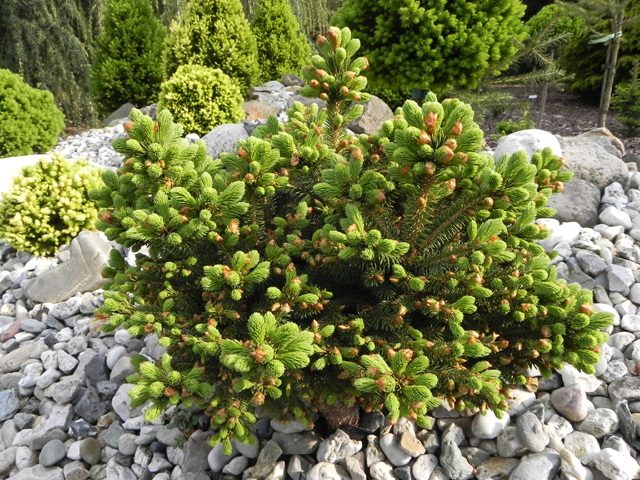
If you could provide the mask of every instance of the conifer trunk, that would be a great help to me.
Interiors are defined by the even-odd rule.
[[[616,35],[621,29],[623,19],[615,15],[612,21],[612,30],[614,37],[608,47],[603,83],[603,88],[600,103],[598,122],[598,127],[605,127],[607,114],[610,107],[617,61],[621,39]]]

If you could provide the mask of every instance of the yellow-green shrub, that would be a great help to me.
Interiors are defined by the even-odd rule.
[[[14,179],[11,189],[3,195],[0,201],[0,238],[18,250],[45,256],[56,252],[60,246],[70,243],[80,231],[93,229],[97,216],[97,210],[93,202],[89,199],[88,190],[101,187],[101,170],[91,166],[84,160],[72,164],[60,156],[54,156],[50,162],[44,157],[38,163],[23,168],[20,175]]]
[[[162,84],[158,109],[160,111],[166,109],[172,112],[175,119],[183,125],[186,132],[195,133],[202,135],[207,133],[217,126],[226,123],[236,123],[244,119],[245,114],[242,108],[243,97],[238,86],[234,84],[232,79],[219,69],[214,69],[197,65],[185,65],[180,67],[172,77]]]

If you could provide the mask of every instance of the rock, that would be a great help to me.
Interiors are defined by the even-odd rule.
[[[438,459],[435,455],[429,454],[419,456],[413,464],[411,469],[413,476],[416,480],[428,480],[438,464]]]
[[[25,318],[21,321],[20,326],[23,331],[31,333],[38,334],[46,329],[48,327],[44,323],[30,318]]]
[[[217,127],[202,138],[207,148],[207,153],[212,156],[213,159],[218,159],[221,153],[226,152],[235,154],[237,151],[237,145],[238,141],[250,138],[242,124],[224,124]]]
[[[271,420],[271,427],[276,431],[285,434],[290,434],[304,432],[310,429],[305,425],[300,422],[296,421],[291,418],[289,422],[281,422],[274,419]]]
[[[565,448],[559,451],[559,453],[561,460],[561,468],[564,476],[571,480],[572,479],[578,480],[583,479],[587,479],[588,477],[587,469],[582,465],[580,461],[572,452]]]
[[[79,378],[68,376],[69,377],[64,377],[58,382],[48,387],[46,393],[50,393],[56,403],[63,404],[71,402],[79,392],[83,382]]]
[[[596,277],[607,270],[607,264],[600,256],[590,251],[579,249],[575,256],[581,269],[587,274],[595,278]]]
[[[569,420],[574,421],[581,421],[585,419],[588,413],[588,401],[583,387],[577,383],[554,391],[551,395],[551,401],[555,409]]]
[[[314,103],[318,105],[320,109],[327,107],[327,102],[323,100],[316,98],[308,98],[297,94],[292,96],[291,96],[288,102],[288,108],[291,108],[295,102],[301,103],[306,106],[309,106]]]
[[[250,460],[246,457],[241,455],[241,456],[233,458],[232,460],[223,467],[222,472],[226,474],[237,475],[241,475],[248,466]]]
[[[367,480],[367,477],[365,473],[361,464],[355,456],[354,456],[343,459],[338,464],[343,467],[349,474],[352,480]]]
[[[547,147],[551,148],[554,154],[559,156],[563,156],[563,152],[560,144],[554,135],[546,131],[535,129],[529,129],[516,132],[501,138],[498,145],[494,150],[493,157],[497,161],[505,154],[513,154],[519,151],[525,151],[529,160],[534,153]]]
[[[390,433],[381,436],[379,440],[379,444],[382,451],[383,451],[390,463],[398,467],[406,465],[412,460],[412,456],[406,453],[400,446],[398,437]]]
[[[640,400],[640,377],[634,376],[630,377],[624,377],[613,381],[608,387],[608,392],[611,398],[615,402],[625,399],[628,403]]]
[[[476,415],[473,420],[472,425],[472,432],[477,438],[484,439],[496,439],[500,433],[510,422],[510,416],[505,412],[502,419],[498,419],[492,410],[487,410],[486,413]]]
[[[334,464],[326,462],[319,462],[308,471],[306,475],[306,480],[352,480],[347,471],[343,468]]]
[[[294,480],[302,480],[305,478],[305,474],[311,469],[311,464],[301,456],[293,455],[290,460],[288,464],[287,471],[288,475]],[[334,465],[332,464],[322,464],[325,465]]]
[[[26,345],[23,345],[16,350],[12,351],[0,358],[0,373],[5,373],[15,372],[20,369],[20,365],[31,357],[31,354],[35,347],[35,344],[30,344]]]
[[[24,469],[35,466],[38,462],[38,454],[32,451],[29,447],[25,446],[21,446],[19,447],[11,447],[0,453],[0,456],[7,452],[10,456],[11,449],[16,448],[15,455],[15,464],[19,471]]]
[[[591,435],[581,432],[574,431],[568,435],[564,440],[564,447],[570,451],[585,465],[589,464],[592,460],[592,458],[596,453],[600,452],[600,446],[596,438]]]
[[[538,418],[533,413],[525,412],[519,416],[517,420],[516,431],[524,446],[528,448],[530,452],[537,453],[542,452],[549,443],[549,436],[544,432],[542,424]]]
[[[214,447],[209,453],[207,459],[209,467],[213,473],[217,473],[221,472],[226,465],[239,453],[233,444],[233,446],[231,454],[227,455],[223,453],[223,444],[221,443]]]
[[[563,191],[550,196],[547,206],[558,210],[553,218],[561,222],[568,222],[573,221],[578,223],[583,227],[595,227],[599,222],[598,208],[600,204],[600,190],[590,182],[579,178],[574,178],[564,185]]]
[[[304,455],[313,454],[318,448],[322,440],[320,436],[314,431],[310,431],[294,434],[283,434],[275,431],[272,437],[278,444],[281,448],[284,455]],[[331,461],[330,463],[335,463],[335,461]]]
[[[343,431],[339,429],[337,431],[319,445],[316,457],[321,462],[337,463],[339,461],[355,454],[362,449],[362,442],[353,440]]]
[[[35,303],[57,303],[68,299],[77,292],[84,292],[96,290],[106,282],[101,273],[103,268],[107,266],[108,257],[111,246],[95,233],[86,231],[79,233],[70,246],[70,259],[56,266],[24,284],[23,289],[24,295]]]
[[[114,410],[123,422],[131,418],[141,415],[142,413],[143,405],[134,409],[131,408],[131,399],[128,394],[128,391],[135,385],[129,384],[123,384],[118,389],[112,400],[112,405]]]
[[[614,206],[610,206],[600,213],[599,218],[601,222],[607,225],[614,226],[622,226],[626,229],[632,229],[632,223],[629,214],[621,210]]]
[[[84,468],[84,464],[79,461],[74,461],[64,465],[63,470],[65,480],[84,480],[89,477],[90,474],[89,471]]]
[[[608,478],[612,480],[631,480],[637,477],[640,467],[634,458],[627,454],[609,448],[605,448],[591,457],[595,467],[599,470]]]
[[[584,137],[599,144],[609,152],[620,158],[625,157],[626,154],[623,142],[618,138],[608,129],[604,127],[598,127],[578,135],[578,137]],[[607,144],[615,149],[617,153],[606,147]]]
[[[372,95],[370,101],[364,103],[364,112],[360,118],[350,123],[348,127],[350,130],[357,134],[365,134],[369,135],[378,133],[384,122],[385,121],[394,117],[393,112],[386,103],[374,95]]]
[[[628,188],[629,183],[628,174],[628,168],[622,160],[609,153],[599,145],[585,138],[573,137],[561,137],[560,141],[566,169],[574,172],[574,178],[579,178],[591,182],[602,191],[607,186],[614,182],[620,183],[624,189]]]
[[[275,105],[271,105],[261,101],[253,100],[243,102],[242,108],[246,114],[245,120],[249,121],[262,120],[269,118],[271,116],[278,116],[283,110]]]
[[[65,320],[78,314],[80,310],[82,303],[82,297],[72,297],[68,299],[55,304],[49,309],[48,316],[52,316],[59,320]]]
[[[284,74],[282,77],[282,83],[286,86],[305,86],[305,83],[303,79],[296,75],[290,74]]]
[[[521,461],[513,458],[491,457],[479,465],[477,469],[477,480],[493,480],[497,479],[508,478],[510,474],[519,463]]]
[[[417,439],[416,435],[413,429],[406,428],[403,432],[400,437],[399,446],[403,451],[413,457],[417,457],[425,453],[426,449],[425,447],[419,439]]]
[[[13,390],[6,390],[1,392],[0,393],[0,421],[4,421],[10,419],[18,410],[20,406],[19,404],[19,400],[16,394]]]
[[[66,404],[62,405],[58,404],[53,406],[49,415],[45,428],[47,432],[55,429],[59,429],[65,432],[69,427],[69,425],[73,417],[73,408],[71,404]]]
[[[392,466],[384,462],[377,462],[370,467],[370,473],[371,477],[375,480],[393,480],[397,479]]]
[[[549,480],[553,479],[560,466],[561,460],[559,454],[553,450],[546,448],[543,452],[526,455],[511,473],[509,480],[530,480],[532,479]]]
[[[65,446],[63,442],[58,439],[54,439],[46,444],[42,449],[39,456],[39,463],[45,467],[49,467],[54,465],[64,458],[66,457],[67,451]]]
[[[133,104],[129,103],[125,103],[113,112],[104,120],[104,124],[111,126],[115,122],[124,119],[128,118],[130,113],[133,108],[135,108]]]
[[[102,448],[99,441],[94,438],[89,437],[81,440],[79,446],[81,459],[91,465],[94,465],[98,463],[100,459],[101,453]]]
[[[440,464],[446,474],[453,480],[464,480],[472,478],[474,469],[462,455],[459,448],[453,440],[443,440],[442,449],[439,460],[440,460]]]
[[[50,467],[46,467],[42,465],[35,465],[35,466],[22,470],[16,475],[12,477],[12,480],[63,480],[63,469],[55,466]]]
[[[264,478],[270,473],[273,467],[282,454],[282,450],[275,440],[270,440],[263,446],[253,469],[252,475],[256,478]]]

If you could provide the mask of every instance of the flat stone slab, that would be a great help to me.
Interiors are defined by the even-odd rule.
[[[79,233],[77,237],[71,242],[69,259],[26,283],[23,290],[23,294],[35,303],[59,303],[65,301],[78,292],[84,293],[98,289],[106,282],[101,273],[108,263],[109,252],[112,247],[99,236],[93,232],[85,231]]]

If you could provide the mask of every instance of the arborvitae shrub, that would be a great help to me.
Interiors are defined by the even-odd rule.
[[[612,98],[612,109],[618,112],[617,120],[625,126],[627,135],[632,136],[636,134],[640,129],[640,81],[638,77],[639,59],[634,66],[631,81],[627,84],[621,84],[617,85],[615,92]]]
[[[387,0],[346,0],[331,19],[335,25],[352,28],[354,35],[362,42],[362,52],[371,61],[371,70],[365,74],[373,86],[396,90],[404,88],[415,89],[428,89],[442,92],[448,89],[474,88],[487,73],[494,73],[495,68],[518,51],[514,39],[522,40],[525,35],[524,23],[520,20],[526,8],[519,0],[509,0],[470,2],[437,2],[422,0],[391,1]]]
[[[219,69],[231,77],[240,88],[243,95],[254,85],[259,76],[256,42],[239,0],[192,0],[188,5],[185,13],[172,26],[165,51],[165,63],[166,77],[173,75],[180,65],[195,64]]]
[[[100,114],[107,115],[122,105],[129,102],[141,107],[155,102],[160,85],[163,80],[164,72],[161,60],[166,32],[159,20],[155,17],[153,9],[149,0],[110,0],[107,5],[103,19],[103,31],[96,41],[96,50],[92,70],[91,90]]]
[[[0,69],[0,157],[16,156],[48,152],[57,142],[57,137],[65,128],[64,115],[55,105],[53,96],[50,92],[30,87],[22,79],[19,75],[13,73],[8,70]]]
[[[45,158],[33,165],[24,167],[19,176],[15,178],[10,190],[2,195],[0,202],[0,237],[5,243],[9,243],[18,251],[32,252],[36,255],[44,256],[56,253],[60,246],[70,243],[80,231],[93,229],[97,216],[97,210],[94,203],[89,197],[88,192],[101,186],[101,170],[91,166],[86,161],[79,161],[72,164],[61,157],[55,155],[50,162]]]
[[[196,65],[186,65],[180,67],[172,77],[162,84],[158,107],[172,112],[178,122],[182,124],[187,132],[203,135],[209,132],[217,126],[226,123],[236,123],[244,119],[245,113],[242,108],[243,97],[231,78],[218,69],[213,69]]]
[[[261,0],[257,11],[251,23],[251,27],[257,43],[258,61],[261,71],[261,81],[280,80],[283,74],[298,74],[301,68],[309,62],[310,50],[306,37],[301,33],[298,22],[293,14],[288,0]]]
[[[346,419],[332,417],[332,411],[385,409],[392,424],[401,416],[413,418],[423,427],[428,424],[425,414],[443,398],[458,409],[477,407],[502,413],[510,386],[528,383],[525,368],[537,367],[547,376],[566,361],[587,372],[593,372],[611,315],[593,311],[591,292],[559,279],[547,253],[534,242],[549,235],[535,217],[554,214],[544,204],[573,174],[559,171],[564,163],[548,149],[534,155],[529,163],[523,152],[496,161],[481,149],[485,140],[469,106],[453,99],[441,103],[430,93],[422,107],[408,100],[376,135],[347,135],[345,125],[362,114],[366,79],[359,74],[369,64],[364,57],[354,58],[358,43],[347,30],[332,29],[317,41],[320,53],[302,73],[308,84],[300,93],[328,101],[327,111],[295,103],[284,126],[273,117],[237,150],[213,161],[202,142],[190,146],[167,110],[159,113],[157,123],[135,110],[126,128],[130,138],[114,141],[114,147],[129,158],[118,172],[104,172],[105,187],[91,194],[103,209],[98,226],[109,238],[135,250],[148,245],[148,254],[136,254],[136,266],[129,266],[116,249],[112,253],[100,318],[108,318],[107,332],[122,326],[134,335],[155,332],[169,351],[156,365],[136,356],[132,407],[152,402],[145,415],[150,421],[169,404],[200,405],[212,417],[213,443],[224,442],[224,452],[231,452],[230,437],[252,442],[253,406],[260,405],[275,418],[289,414],[310,425],[310,409],[319,409],[337,425]]]

